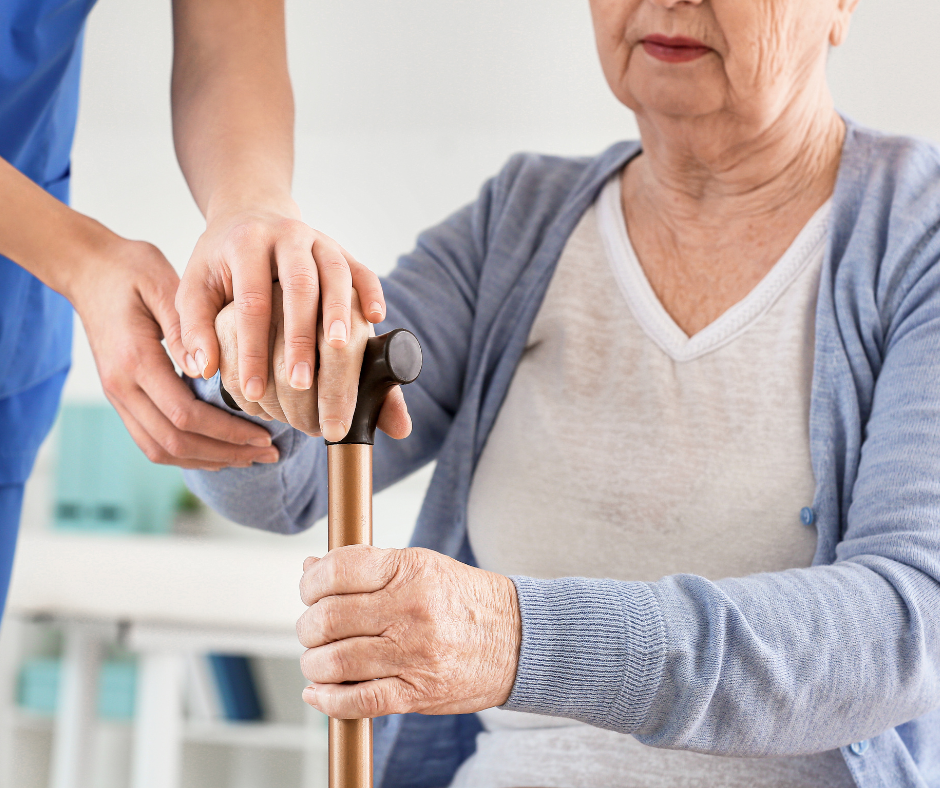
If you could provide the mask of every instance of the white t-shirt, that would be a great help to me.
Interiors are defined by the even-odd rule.
[[[653,581],[670,574],[691,573],[715,579],[810,566],[816,546],[816,529],[801,522],[800,508],[811,505],[815,488],[809,446],[809,410],[812,375],[815,310],[830,204],[823,206],[755,289],[706,328],[689,338],[674,322],[655,295],[632,248],[623,219],[619,176],[612,178],[568,240],[473,478],[468,509],[469,542],[482,569],[545,578],[576,576]],[[839,751],[791,758],[728,758],[646,747],[630,737],[567,720],[492,709],[479,714],[487,732],[479,735],[477,753],[461,767],[452,788],[627,786],[634,788],[815,788],[854,785]]]

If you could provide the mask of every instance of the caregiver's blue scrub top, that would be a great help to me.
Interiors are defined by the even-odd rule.
[[[71,148],[76,124],[82,39],[85,20],[95,0],[0,0],[0,156],[63,202],[68,201]],[[29,388],[67,367],[70,363],[72,310],[68,302],[13,262],[0,255],[0,400]]]

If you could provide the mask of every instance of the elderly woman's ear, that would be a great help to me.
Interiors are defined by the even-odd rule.
[[[852,15],[858,7],[859,0],[838,0],[838,7],[829,38],[831,45],[835,47],[840,46],[846,39],[848,32]]]

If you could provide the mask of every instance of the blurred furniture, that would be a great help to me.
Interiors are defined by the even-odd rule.
[[[62,407],[57,426],[59,455],[57,464],[54,515],[54,523],[58,528],[115,532],[168,533],[185,488],[179,468],[150,463],[134,443],[115,410],[106,403],[68,403]]]
[[[242,723],[186,720],[183,705],[183,684],[187,655],[211,652],[299,658],[302,651],[295,634],[295,621],[303,610],[297,589],[304,559],[311,551],[310,539],[267,541],[261,550],[256,540],[94,535],[50,532],[24,534],[18,549],[7,613],[17,616],[50,616],[64,623],[65,638],[59,701],[54,724],[51,788],[90,788],[89,756],[96,719],[96,685],[105,644],[118,638],[137,655],[139,676],[133,738],[132,788],[178,788],[182,747],[186,740],[303,752],[305,788],[320,786],[326,773],[325,726],[322,716],[310,711],[304,724]]]

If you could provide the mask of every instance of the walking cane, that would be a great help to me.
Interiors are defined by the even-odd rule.
[[[328,550],[348,545],[372,543],[372,453],[377,419],[386,395],[393,386],[410,383],[418,377],[422,363],[421,348],[415,336],[405,329],[396,329],[386,334],[368,339],[363,359],[355,412],[347,436],[339,442],[327,443],[329,500],[328,509]],[[329,788],[373,788],[372,741],[372,719],[345,720],[330,718],[329,723]]]
[[[348,545],[372,543],[372,450],[377,419],[386,395],[393,386],[411,383],[417,378],[422,366],[422,352],[416,337],[406,329],[396,329],[383,335],[368,339],[362,362],[356,405],[350,428],[345,438],[335,443],[327,442],[328,464],[328,550]],[[345,720],[329,718],[329,788],[372,788],[372,719]],[[237,409],[237,405],[223,387],[221,392],[226,404]]]

